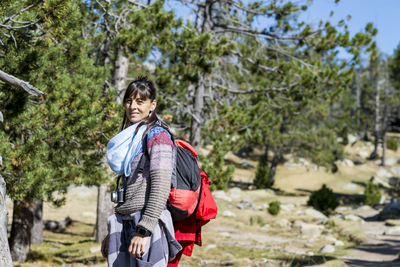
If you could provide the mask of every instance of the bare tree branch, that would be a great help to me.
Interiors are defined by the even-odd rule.
[[[0,80],[1,80],[9,84],[23,89],[29,93],[29,94],[37,96],[43,95],[44,93],[38,89],[27,82],[17,78],[0,70]]]

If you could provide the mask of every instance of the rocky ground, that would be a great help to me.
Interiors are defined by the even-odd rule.
[[[366,160],[373,147],[370,143],[353,141],[346,148],[346,159],[338,163],[339,170],[334,174],[312,164],[306,159],[293,159],[288,155],[287,162],[278,168],[274,190],[255,190],[251,185],[257,160],[253,157],[240,158],[232,154],[228,155],[227,162],[236,164],[235,183],[228,191],[217,191],[213,193],[219,209],[218,217],[205,226],[203,232],[203,247],[196,246],[192,257],[184,257],[180,266],[400,266],[399,258],[400,246],[400,220],[378,220],[377,215],[390,200],[388,195],[381,199],[381,204],[373,208],[362,203],[365,184],[371,179],[383,188],[390,188],[400,180],[400,151],[388,153],[387,167],[379,167],[379,162]],[[66,205],[58,209],[46,203],[44,209],[45,220],[60,220],[69,215],[75,223],[63,231],[44,231],[44,244],[32,246],[34,252],[29,262],[18,266],[106,266],[105,260],[100,257],[100,246],[92,239],[95,220],[97,189],[78,186],[69,190]],[[334,190],[342,204],[328,217],[306,205],[310,193],[320,188],[323,183]],[[281,202],[281,212],[275,216],[271,215],[266,211],[270,202],[277,200]],[[400,215],[400,203],[396,206]],[[7,202],[11,212],[11,202]]]

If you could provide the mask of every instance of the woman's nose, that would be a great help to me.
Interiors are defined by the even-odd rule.
[[[138,107],[137,106],[136,102],[132,101],[129,106],[130,109],[134,109]]]

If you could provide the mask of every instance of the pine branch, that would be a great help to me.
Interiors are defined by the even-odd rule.
[[[32,95],[37,96],[43,95],[44,93],[38,89],[27,82],[17,78],[0,70],[0,80],[9,84],[23,89]]]

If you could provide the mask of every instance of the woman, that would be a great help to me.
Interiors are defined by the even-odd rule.
[[[123,176],[124,200],[115,207],[115,213],[108,218],[108,227],[109,233],[102,243],[102,250],[103,256],[107,257],[109,266],[167,266],[168,261],[174,258],[181,248],[179,244],[174,237],[174,231],[171,216],[166,208],[166,204],[171,186],[171,177],[174,169],[175,153],[175,147],[168,130],[168,126],[158,119],[155,110],[157,105],[156,98],[156,90],[152,82],[144,78],[139,78],[128,85],[123,100],[125,111],[123,122],[123,130],[108,143],[107,159],[112,169]]]

